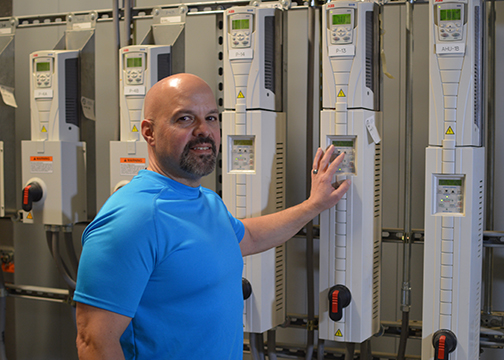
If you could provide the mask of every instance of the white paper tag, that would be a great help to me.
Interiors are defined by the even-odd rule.
[[[72,29],[74,30],[78,30],[91,29],[91,22],[86,22],[82,23],[77,23],[73,24]]]
[[[252,59],[253,57],[253,50],[251,49],[234,49],[229,51],[229,60],[246,59]]]
[[[381,139],[375,124],[375,119],[374,117],[370,117],[365,120],[366,127],[375,144],[376,144],[380,143]]]
[[[95,100],[82,96],[81,99],[81,103],[84,116],[88,119],[96,121],[95,110]]]
[[[52,99],[53,97],[53,90],[51,89],[37,89],[39,90],[34,90],[34,97],[35,99],[42,98],[47,98]]]
[[[164,17],[160,18],[160,23],[163,24],[176,23],[180,23],[182,20],[181,16],[170,16],[168,17]]]
[[[449,44],[436,44],[436,54],[464,54],[465,52],[465,43],[453,43]]]
[[[330,57],[339,56],[354,56],[355,54],[355,46],[353,45],[331,45],[333,46],[329,46],[328,51]]]
[[[6,27],[4,28],[0,28],[0,34],[11,34],[12,30],[11,31],[11,27]]]
[[[15,99],[14,92],[14,88],[9,87],[1,85],[0,86],[0,90],[2,98],[5,104],[12,107],[16,108],[18,107]]]
[[[139,85],[137,86],[125,86],[124,89],[124,95],[128,96],[129,95],[145,95],[145,86]]]

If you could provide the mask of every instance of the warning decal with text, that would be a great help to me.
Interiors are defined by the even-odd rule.
[[[53,171],[53,157],[51,156],[31,156],[30,159],[30,172],[33,173],[52,173]]]
[[[146,159],[144,158],[120,158],[120,175],[137,175],[139,171],[146,168]]]

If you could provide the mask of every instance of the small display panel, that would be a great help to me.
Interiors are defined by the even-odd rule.
[[[461,20],[461,9],[441,9],[440,12],[440,20],[443,21],[452,21]]]
[[[332,16],[332,25],[344,25],[351,24],[351,14],[337,14]]]
[[[142,65],[142,58],[140,57],[136,57],[134,58],[127,58],[127,66],[128,68],[133,67],[141,67]]]
[[[36,71],[40,72],[43,71],[50,71],[50,62],[37,62],[36,65]]]
[[[252,146],[253,144],[253,140],[251,139],[249,140],[234,140],[234,145],[237,146]]]
[[[230,140],[230,159],[231,161],[230,166],[230,170],[235,172],[239,172],[243,171],[248,172],[255,170],[255,137],[250,137],[246,138],[242,137],[235,138],[231,137]]]
[[[440,179],[439,181],[439,185],[444,186],[462,186],[462,180],[448,179]]]
[[[352,140],[347,140],[349,141],[333,141],[332,144],[336,147],[352,147],[353,149],[354,143]]]
[[[330,160],[332,162],[338,156],[342,153],[345,153],[345,157],[339,166],[336,172],[336,175],[356,175],[355,160],[355,138],[350,138],[347,136],[343,138],[336,136],[331,136],[330,142],[335,148]]]
[[[445,178],[441,177],[436,179],[436,203],[435,212],[439,214],[463,214],[464,192],[463,177],[455,178]]]
[[[249,29],[249,23],[250,23],[249,19],[239,19],[235,20],[232,20],[232,29],[235,30]]]

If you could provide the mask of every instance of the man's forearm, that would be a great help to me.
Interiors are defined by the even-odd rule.
[[[241,247],[243,256],[245,256],[261,252],[280,245],[292,237],[311,220],[318,215],[319,211],[311,205],[308,200],[302,203],[279,212],[258,217],[243,219],[246,233],[244,237],[249,237],[247,242],[244,242]]]

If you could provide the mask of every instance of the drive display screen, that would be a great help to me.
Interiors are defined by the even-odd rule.
[[[461,20],[461,9],[441,9],[440,12],[440,20],[442,21]]]
[[[351,24],[351,14],[337,14],[332,16],[332,25],[344,25]]]
[[[253,144],[253,140],[234,140],[234,145],[240,146],[238,145],[245,146],[252,146]]]
[[[346,141],[341,140],[339,141],[333,141],[332,144],[336,147],[352,147],[354,146],[354,142],[350,140],[346,140]]]
[[[141,67],[142,65],[142,58],[140,57],[136,57],[134,58],[127,58],[127,66],[128,68],[133,67]]]
[[[234,30],[249,29],[249,19],[239,19],[235,20],[232,20],[232,29]]]
[[[452,179],[440,179],[439,181],[439,185],[442,186],[462,186],[462,180]]]
[[[36,65],[36,69],[38,72],[43,71],[50,71],[50,62],[37,62]]]

